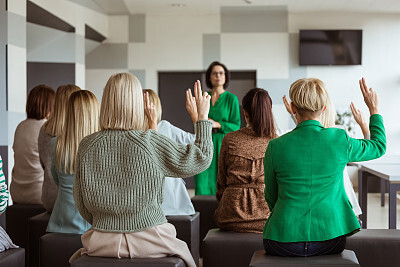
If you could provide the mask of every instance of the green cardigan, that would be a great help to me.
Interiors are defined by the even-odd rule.
[[[349,235],[358,231],[360,226],[345,192],[343,181],[343,170],[348,162],[364,161],[378,158],[385,154],[386,146],[386,139],[382,116],[378,114],[370,116],[370,124],[371,140],[358,139],[350,138],[343,129],[333,128],[324,128],[318,121],[310,120],[302,122],[292,131],[280,137],[270,141],[266,151],[264,160],[265,190],[265,198],[269,206],[271,213],[264,227],[263,238],[283,242],[293,242],[322,241],[332,239],[342,235]]]

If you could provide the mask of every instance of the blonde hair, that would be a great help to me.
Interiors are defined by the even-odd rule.
[[[68,100],[71,94],[77,91],[82,89],[76,85],[70,84],[66,84],[68,85],[63,85],[59,86],[55,94],[55,99],[53,111],[50,115],[49,119],[45,123],[43,126],[47,134],[51,136],[60,136],[63,130],[64,130],[65,118]]]
[[[157,117],[157,123],[161,121],[162,113],[162,108],[160,99],[158,95],[151,89],[143,89],[144,94],[145,93],[148,93],[149,99],[150,102],[153,103],[156,109]]]
[[[87,90],[80,90],[71,94],[68,102],[65,123],[65,128],[62,134],[59,136],[55,145],[55,164],[56,168],[70,174],[74,174],[75,159],[79,144],[84,137],[93,133],[99,131],[99,104],[97,99],[94,94]]]
[[[334,106],[328,94],[327,98],[327,102],[325,111],[322,114],[321,120],[321,124],[326,128],[329,128],[335,126],[336,116],[336,111]]]
[[[100,111],[100,126],[102,130],[109,129],[134,130],[135,129],[146,130],[144,115],[144,109],[142,88],[140,82],[137,77],[129,73],[117,73],[110,77],[104,89]]]
[[[321,80],[314,78],[304,78],[298,80],[291,84],[289,92],[290,99],[297,108],[300,115],[302,116],[308,113],[312,113],[320,111],[326,106],[327,102],[328,95],[326,90],[325,85]]]

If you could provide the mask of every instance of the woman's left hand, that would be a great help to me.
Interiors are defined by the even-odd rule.
[[[222,127],[220,123],[216,121],[212,120],[214,119],[208,118],[208,120],[212,122],[212,128],[221,129]]]
[[[148,119],[149,129],[158,130],[157,123],[157,114],[156,109],[154,105],[149,99],[148,92],[147,92],[145,93],[144,94],[144,111],[147,118]]]

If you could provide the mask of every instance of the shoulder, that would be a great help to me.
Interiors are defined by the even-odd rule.
[[[233,101],[238,101],[238,99],[236,95],[228,91],[225,91],[225,98],[230,100]]]

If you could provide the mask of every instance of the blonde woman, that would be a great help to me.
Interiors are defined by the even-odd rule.
[[[69,97],[74,92],[80,90],[80,87],[72,84],[68,84],[59,86],[56,92],[53,112],[51,113],[49,118],[40,129],[38,141],[38,146],[40,162],[44,171],[44,178],[42,188],[42,195],[41,199],[44,207],[48,212],[51,212],[57,197],[58,188],[54,182],[51,172],[51,150],[50,146],[52,137],[60,136],[65,129],[65,116]]]
[[[362,214],[361,208],[359,204],[352,184],[348,173],[347,166],[345,166],[343,173],[345,191],[352,205],[353,210],[354,214],[358,217]],[[336,111],[334,106],[328,94],[327,96],[327,103],[326,108],[321,117],[321,123],[324,127],[328,128],[333,127],[340,128],[344,128],[339,125],[335,125],[336,115]],[[369,139],[370,136],[369,133],[368,125],[361,111],[356,108],[352,102],[350,108],[356,121],[359,125],[363,133],[365,139]],[[291,110],[290,103],[284,95],[283,100],[287,110],[296,123],[295,116]]]
[[[83,248],[72,256],[70,262],[84,253],[93,256],[123,258],[156,258],[175,255],[182,258],[188,266],[192,267],[196,265],[185,242],[177,239],[175,227],[168,223],[161,208],[164,177],[188,177],[205,170],[211,162],[213,150],[211,135],[212,123],[207,120],[210,103],[210,96],[202,94],[199,80],[195,84],[195,99],[187,92],[187,101],[191,107],[195,107],[198,120],[195,125],[196,139],[193,145],[184,145],[178,144],[154,130],[145,130],[149,124],[151,129],[157,128],[155,108],[146,97],[144,102],[142,88],[138,79],[130,73],[118,73],[110,77],[104,89],[100,113],[100,123],[101,131],[84,138],[79,146],[74,184],[74,199],[80,213],[93,226],[82,237]],[[145,111],[149,121],[147,126],[145,120]]]
[[[164,184],[164,195],[162,205],[162,209],[165,215],[191,215],[195,213],[193,205],[191,201],[184,182],[183,179],[167,177],[166,176]],[[157,117],[157,124],[158,132],[163,135],[180,144],[193,144],[195,140],[195,134],[186,132],[176,127],[166,120],[161,120],[162,110],[161,102],[157,94],[152,89],[144,89],[143,92],[148,94],[149,100],[155,106]],[[192,123],[196,123],[195,119]]]
[[[86,136],[99,130],[99,104],[94,94],[86,90],[80,90],[71,94],[67,107],[65,121],[65,128],[61,135],[51,140],[51,157],[52,167],[51,169],[54,180],[58,187],[58,195],[48,225],[47,232],[52,232],[82,234],[91,226],[86,220],[82,218],[77,209],[74,202],[72,188],[74,179],[76,155],[80,141]]]
[[[296,118],[297,125],[294,130],[269,142],[264,158],[265,198],[270,209],[271,213],[264,226],[263,235],[264,248],[267,255],[284,256],[312,256],[341,253],[345,249],[346,237],[356,233],[360,230],[360,226],[349,202],[343,184],[343,170],[348,162],[371,160],[381,157],[386,152],[386,137],[382,117],[379,113],[377,93],[367,86],[364,78],[359,82],[364,101],[368,107],[371,115],[370,120],[371,140],[350,138],[343,129],[322,127],[322,114],[326,108],[328,97],[325,85],[321,80],[313,78],[304,78],[296,81],[291,85],[289,94],[292,101],[290,105]]]

